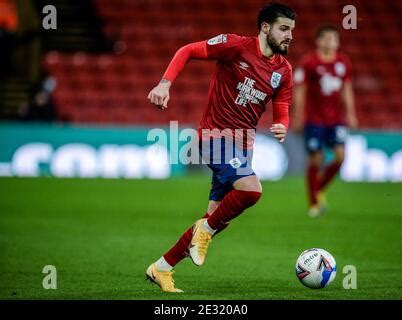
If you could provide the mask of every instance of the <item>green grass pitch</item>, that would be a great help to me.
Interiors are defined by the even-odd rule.
[[[307,216],[304,182],[301,178],[286,178],[280,182],[263,182],[264,195],[258,204],[233,221],[230,227],[213,240],[204,266],[196,268],[188,258],[176,267],[175,280],[177,287],[185,290],[184,294],[165,294],[145,279],[144,273],[147,266],[165,252],[194,221],[205,213],[209,188],[209,176],[191,176],[160,181],[142,180],[60,179],[46,178],[40,179],[0,178],[0,299],[229,299],[402,299],[402,183],[372,184],[335,182],[327,194],[330,208],[327,215],[313,220]],[[332,253],[337,261],[338,272],[335,280],[329,287],[319,290],[309,289],[301,285],[295,275],[295,262],[299,253],[311,247],[321,247]],[[45,290],[42,285],[44,265],[54,265],[57,270],[57,290]],[[342,285],[345,275],[341,272],[345,265],[354,265],[357,269],[357,290],[345,290]]]

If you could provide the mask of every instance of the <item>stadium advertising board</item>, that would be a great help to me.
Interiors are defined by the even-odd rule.
[[[175,174],[180,174],[181,165],[170,166],[167,160],[168,150],[164,148],[147,143],[147,130],[142,128],[103,128],[41,125],[37,124],[29,125],[0,125],[0,176],[33,176],[79,177],[128,178],[144,178],[163,179]]]
[[[172,176],[184,174],[188,163],[181,161],[180,152],[188,152],[189,139],[177,139],[171,130],[159,129],[167,135],[162,143],[160,137],[153,135],[151,139],[149,134],[152,129],[124,127],[87,127],[32,124],[33,125],[3,124],[0,127],[0,176],[48,176],[63,177],[139,178],[162,179]],[[349,136],[346,146],[346,158],[341,170],[341,179],[348,181],[402,181],[402,133],[360,132]],[[300,137],[290,134],[284,146],[268,135],[257,135],[253,163],[253,167],[257,175],[263,180],[278,180],[287,174],[302,174],[305,160]],[[186,129],[190,138],[195,130]],[[172,158],[178,160],[172,162]]]

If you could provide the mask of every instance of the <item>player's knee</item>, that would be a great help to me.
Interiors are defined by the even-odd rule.
[[[256,176],[252,175],[253,176],[248,176],[235,181],[233,184],[234,189],[238,190],[247,191],[262,192],[262,187],[260,182]]]
[[[343,161],[344,163],[345,155],[344,148],[342,147],[338,147],[334,149],[334,160],[337,164],[342,165]]]
[[[310,154],[309,159],[309,164],[315,166],[319,166],[321,165],[323,160],[323,156],[321,152],[317,152]]]
[[[344,160],[344,158],[338,158],[335,160],[338,165],[341,166],[343,164]]]
[[[262,192],[256,191],[245,191],[237,190],[238,192],[237,191],[238,198],[245,208],[248,208],[254,205],[258,202],[262,195]]]
[[[345,157],[343,152],[339,152],[341,153],[337,153],[335,157],[335,161],[340,165],[342,165],[343,161],[344,163]]]

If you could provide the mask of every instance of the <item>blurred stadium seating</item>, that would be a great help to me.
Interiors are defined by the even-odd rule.
[[[220,33],[235,33],[247,35],[257,35],[256,14],[264,1],[202,0],[185,1],[179,0],[95,0],[93,2],[96,13],[102,21],[102,32],[113,45],[113,50],[100,52],[70,52],[51,50],[44,57],[44,65],[57,80],[58,84],[55,94],[55,98],[60,120],[80,123],[153,125],[158,124],[168,124],[169,120],[176,119],[185,124],[197,125],[206,102],[209,80],[214,67],[212,62],[190,62],[172,88],[169,110],[154,113],[146,98],[149,91],[160,79],[175,50],[187,43],[209,38]],[[359,121],[362,128],[391,129],[400,129],[402,122],[402,68],[400,62],[402,55],[402,19],[402,2],[396,1],[379,2],[374,0],[354,0],[358,18],[357,30],[341,30],[342,50],[351,56],[354,69],[354,83]],[[329,22],[341,26],[343,17],[342,8],[349,2],[340,0],[326,0],[318,2],[313,0],[285,1],[294,8],[298,14],[297,26],[288,59],[295,65],[302,54],[313,49],[314,31],[318,25]]]

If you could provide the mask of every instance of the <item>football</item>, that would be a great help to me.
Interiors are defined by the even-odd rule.
[[[323,249],[316,248],[312,248],[302,252],[299,256],[296,262],[296,275],[302,284],[309,288],[318,289],[323,288],[329,285],[334,279],[336,275],[336,262],[334,258],[330,253]]]

